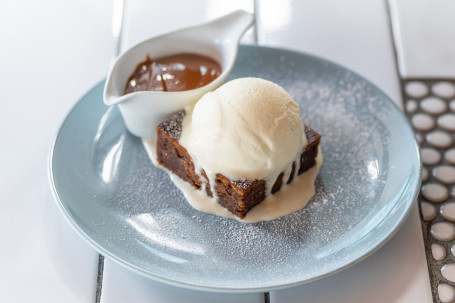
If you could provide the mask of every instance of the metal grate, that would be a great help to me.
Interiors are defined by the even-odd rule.
[[[425,249],[430,277],[433,298],[434,302],[452,302],[455,298],[455,284],[441,273],[453,264],[455,268],[455,250],[451,251],[455,241],[455,199],[454,195],[455,171],[455,81],[448,79],[401,79],[401,88],[405,113],[415,132],[421,150],[423,165],[421,193],[418,198],[421,218]]]

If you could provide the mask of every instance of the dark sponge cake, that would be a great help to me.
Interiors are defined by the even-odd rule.
[[[203,181],[196,172],[192,158],[184,147],[178,143],[182,130],[182,122],[186,112],[183,110],[174,114],[169,118],[161,123],[157,127],[157,159],[159,163],[178,176],[182,179],[190,183],[195,189],[204,189],[211,198],[213,195],[211,188],[210,182],[204,170],[201,173]],[[219,204],[240,218],[244,218],[249,211],[256,205],[263,201],[266,197],[266,180],[231,180],[220,173],[216,173],[214,188]],[[291,183],[296,173],[299,175],[315,165],[315,161],[321,136],[316,131],[305,125],[305,133],[309,142],[301,154],[299,163],[292,162],[292,170],[288,180],[283,180],[284,176],[284,172],[278,176],[271,190],[272,194],[280,190],[284,182]]]

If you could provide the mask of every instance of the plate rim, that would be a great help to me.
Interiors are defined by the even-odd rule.
[[[182,287],[187,289],[221,293],[243,293],[266,292],[289,288],[306,284],[334,275],[344,270],[361,262],[373,254],[385,245],[398,231],[405,222],[417,200],[418,195],[421,182],[421,173],[422,161],[419,151],[419,147],[415,137],[412,139],[418,167],[417,172],[414,178],[417,182],[407,203],[395,204],[393,210],[399,206],[404,207],[404,211],[393,224],[387,226],[391,226],[379,241],[367,251],[360,256],[331,271],[325,273],[308,279],[260,287],[233,288],[202,285],[195,283],[190,283],[168,279],[144,270],[137,266],[117,256],[99,244],[86,233],[76,221],[67,208],[68,207],[61,198],[56,187],[53,166],[55,147],[60,136],[62,127],[74,111],[87,96],[94,90],[105,83],[105,78],[104,78],[88,89],[75,103],[68,111],[60,123],[54,136],[48,153],[47,166],[49,183],[54,200],[59,210],[76,233],[98,253],[120,265],[147,278],[178,287]],[[246,49],[266,49],[271,51],[291,53],[329,64],[343,70],[349,71],[354,76],[364,81],[377,92],[381,94],[387,102],[391,104],[396,111],[400,113],[405,124],[409,131],[413,131],[403,112],[391,98],[380,89],[376,85],[354,71],[339,64],[315,55],[291,49],[276,47],[249,45],[241,45],[240,47]],[[374,227],[384,224],[385,220],[389,216],[387,215]],[[358,239],[359,242],[372,233],[370,232]]]

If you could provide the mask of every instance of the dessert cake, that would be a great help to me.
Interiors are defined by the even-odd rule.
[[[315,165],[315,161],[321,136],[315,131],[304,124],[304,134],[307,140],[307,143],[296,159],[290,163],[291,167],[290,173],[280,172],[274,181],[272,185],[267,186],[267,180],[263,179],[243,180],[233,180],[219,172],[215,174],[214,183],[212,185],[203,167],[200,168],[200,173],[197,173],[195,163],[186,148],[182,146],[179,142],[182,133],[183,121],[186,114],[185,110],[181,110],[157,126],[157,158],[158,162],[180,178],[189,183],[195,188],[199,190],[204,190],[208,196],[217,198],[219,204],[235,215],[240,218],[244,218],[249,211],[255,206],[263,201],[268,194],[273,194],[280,190],[285,183],[288,184],[292,182],[296,175],[300,175]],[[266,192],[268,188],[271,192]]]

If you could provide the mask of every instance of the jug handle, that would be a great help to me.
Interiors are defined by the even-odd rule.
[[[254,15],[247,12],[243,10],[237,10],[233,12],[204,24],[197,26],[190,30],[194,30],[197,28],[203,29],[204,27],[207,31],[213,38],[223,42],[233,43],[237,44],[240,39],[249,27],[253,25],[255,21]]]

